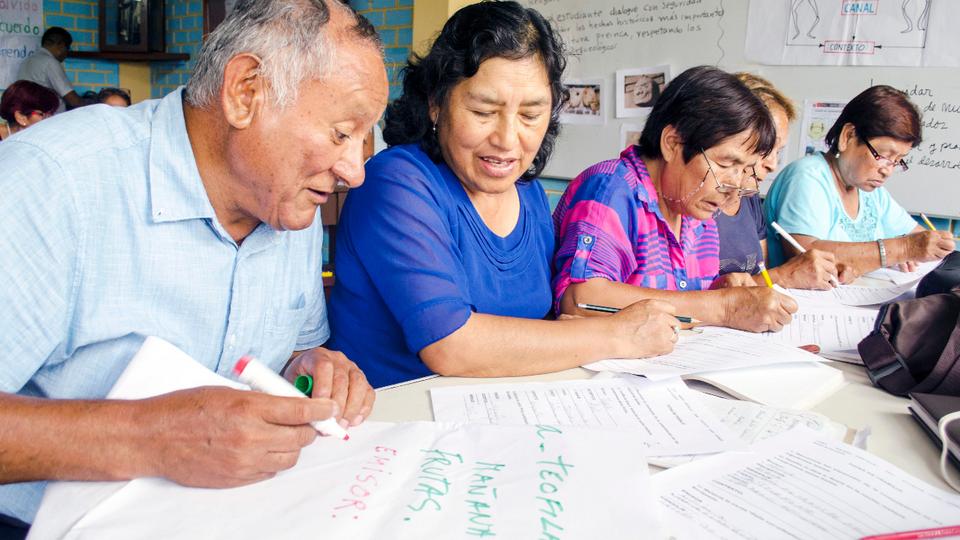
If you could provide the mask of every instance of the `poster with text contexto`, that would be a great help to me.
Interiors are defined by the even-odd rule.
[[[4,89],[16,80],[16,75],[19,65],[24,59],[33,54],[40,45],[40,41],[43,31],[43,15],[42,0],[0,0],[0,89]]]

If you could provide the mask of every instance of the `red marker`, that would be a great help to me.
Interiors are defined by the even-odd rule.
[[[234,366],[234,371],[240,381],[259,391],[278,396],[304,398],[308,398],[285,379],[259,362],[251,356],[242,356]],[[323,435],[333,436],[345,440],[349,440],[349,436],[344,428],[339,425],[335,419],[332,417],[324,420],[311,422],[312,426]]]
[[[960,525],[917,530],[873,535],[861,538],[861,540],[913,540],[954,536],[960,535]]]

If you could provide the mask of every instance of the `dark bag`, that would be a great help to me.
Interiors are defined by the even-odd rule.
[[[945,293],[960,285],[960,252],[954,251],[947,255],[936,268],[923,277],[918,284],[915,297],[919,298],[934,294]]]
[[[933,294],[917,299],[888,303],[881,307],[873,331],[859,343],[858,350],[872,382],[890,393],[903,396],[910,392],[918,392],[960,396],[960,295],[960,287],[944,293]]]

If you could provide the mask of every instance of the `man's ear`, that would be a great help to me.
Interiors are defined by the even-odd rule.
[[[233,127],[237,129],[245,129],[249,127],[266,102],[266,85],[260,72],[261,60],[254,54],[244,53],[233,57],[228,62],[224,71],[221,95],[221,104],[226,121]]]
[[[683,142],[676,130],[672,125],[666,125],[661,132],[660,141],[660,145],[661,153],[665,162],[670,162],[679,157],[682,159],[683,149]]]

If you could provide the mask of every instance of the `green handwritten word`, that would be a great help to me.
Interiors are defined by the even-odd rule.
[[[393,459],[399,453],[395,449],[382,446],[376,446],[371,459],[365,460],[361,465],[359,473],[355,475],[354,480],[348,489],[349,496],[342,498],[339,505],[333,507],[333,518],[337,517],[335,512],[348,509],[354,511],[353,518],[358,519],[358,513],[367,509],[367,504],[364,499],[370,496],[379,484],[379,478],[383,475],[393,474],[388,469]]]
[[[553,540],[559,540],[559,535],[564,529],[559,520],[560,515],[564,510],[558,494],[563,483],[569,475],[569,471],[574,465],[565,463],[562,456],[558,455],[554,461],[538,461],[539,492],[542,494],[536,498],[546,505],[539,507],[542,538]]]
[[[420,465],[420,472],[417,477],[418,482],[414,492],[419,493],[421,498],[417,503],[406,505],[409,509],[418,512],[429,506],[439,512],[442,508],[439,498],[447,494],[450,488],[450,482],[445,475],[447,468],[454,464],[463,464],[463,459],[461,455],[436,449],[421,450],[426,456],[425,460]]]
[[[497,500],[497,488],[491,485],[495,478],[494,473],[501,471],[507,465],[482,462],[476,462],[472,470],[468,492],[471,497],[465,501],[468,507],[469,523],[466,532],[470,536],[494,536],[491,510],[493,501]]]

